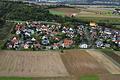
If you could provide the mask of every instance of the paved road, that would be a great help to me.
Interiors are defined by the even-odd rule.
[[[89,44],[91,45],[92,41],[91,39],[89,30],[88,29],[87,30],[88,26],[85,26],[84,30],[85,34],[86,39],[87,37],[88,43]]]

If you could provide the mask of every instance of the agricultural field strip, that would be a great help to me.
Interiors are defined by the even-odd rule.
[[[89,15],[88,15],[81,14],[76,17],[82,18],[80,17],[85,17],[96,18],[107,18],[114,19],[112,18],[120,19],[120,17],[118,16],[110,16],[98,15]]]
[[[93,50],[86,50],[89,54],[95,58],[98,62],[102,63],[105,68],[112,74],[120,74],[120,67],[119,67],[116,65],[110,60],[104,56],[102,52],[100,52]]]
[[[68,71],[71,75],[80,76],[82,73],[82,75],[85,74],[101,74],[108,73],[106,74],[110,73],[98,62],[90,55],[85,51],[83,50],[75,50],[77,49],[73,50],[67,51],[69,50],[64,51],[63,55],[62,53],[61,55],[63,62],[66,67]]]
[[[66,69],[63,63],[62,62],[60,55],[59,56],[58,52],[49,52],[51,51],[45,52],[47,51],[43,52],[34,52],[20,51],[16,52],[12,51],[4,51],[0,53],[0,76],[22,76],[39,77],[57,77],[61,76],[66,77],[64,76],[69,76],[69,74]]]
[[[120,80],[120,75],[107,74],[101,74],[99,75],[100,79],[101,80]]]
[[[34,77],[33,76],[32,80],[76,80],[76,78],[74,77],[68,76],[70,77],[36,77],[38,78]]]
[[[81,8],[53,8],[55,9],[50,9],[50,11],[55,11],[57,14],[57,12],[60,13],[60,12],[65,14],[61,14],[64,15],[70,16],[75,13],[77,16],[75,17],[92,17],[90,16],[95,17],[99,17],[103,18],[101,17],[105,18],[103,17],[108,18],[120,18],[120,16],[118,15],[113,15],[112,12],[114,9],[110,10],[108,9],[104,10],[100,8],[85,8],[87,9]],[[111,14],[108,14],[109,13]]]
[[[120,56],[120,52],[118,51],[113,52],[118,55],[119,56]]]
[[[109,56],[108,54],[104,53],[103,54],[104,56],[113,62],[116,66],[120,67],[120,62],[118,61],[119,57],[118,55],[114,53],[114,55],[117,55],[113,57],[114,56]]]

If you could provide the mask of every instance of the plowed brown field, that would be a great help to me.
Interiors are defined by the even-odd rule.
[[[90,55],[85,51],[81,50],[69,50],[67,51],[66,51],[62,54],[61,54],[63,62],[64,62],[64,64],[66,67],[68,71],[71,75],[74,75],[79,76],[85,74],[85,75],[88,74],[103,74],[110,73],[99,63]]]
[[[119,68],[120,67],[116,65],[105,56],[98,52],[99,51],[91,50],[85,50],[73,49],[71,50],[64,50],[64,53],[60,53],[59,51],[22,51],[0,51],[0,76],[9,76],[28,77],[32,77],[32,80],[80,80],[80,76],[85,75],[98,75],[100,79],[101,80],[120,80],[120,76],[118,72],[118,75],[113,75],[113,73],[117,73]]]
[[[107,74],[101,74],[100,76],[99,74],[100,80],[120,80],[120,75]]]
[[[38,52],[16,51],[3,51],[1,52],[0,53],[0,76],[20,76],[24,77],[22,76],[37,77],[54,77],[65,76],[69,76],[69,74],[68,74],[66,69],[63,64],[59,54],[57,53],[59,52],[54,52],[54,53],[50,51],[46,52],[42,51],[44,52]]]

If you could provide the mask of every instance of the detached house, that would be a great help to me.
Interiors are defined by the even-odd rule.
[[[88,45],[86,44],[80,44],[79,47],[84,49],[88,48]]]
[[[48,45],[50,43],[48,37],[44,36],[42,38],[42,44],[44,45]]]
[[[24,47],[24,49],[29,49],[29,45],[27,44],[25,44]]]
[[[18,38],[17,37],[13,37],[11,41],[13,44],[19,43],[18,42]]]
[[[22,26],[18,24],[18,25],[15,26],[15,30],[17,31],[18,29],[19,31],[21,27]]]
[[[39,42],[35,42],[37,43],[33,44],[34,48],[37,49],[41,49],[41,46]]]
[[[73,43],[73,40],[69,39],[64,39],[62,47],[63,46],[65,48],[70,48]]]
[[[56,43],[55,43],[52,45],[53,49],[59,49],[60,44]]]

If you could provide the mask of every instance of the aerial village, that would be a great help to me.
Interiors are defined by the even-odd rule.
[[[116,30],[97,25],[95,22],[92,22],[89,24],[74,26],[76,27],[63,26],[60,24],[48,24],[34,21],[34,22],[17,23],[14,28],[12,32],[11,32],[12,37],[9,38],[6,42],[4,46],[6,49],[13,50],[51,50],[66,49],[79,48],[83,49],[94,48],[111,48],[115,46],[120,47],[120,31],[118,30]]]

